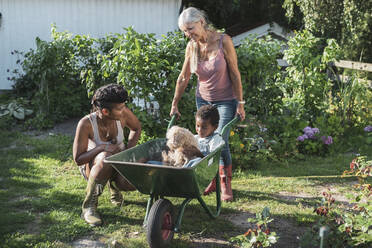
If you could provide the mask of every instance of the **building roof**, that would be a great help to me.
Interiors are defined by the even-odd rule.
[[[291,32],[287,32],[284,28],[277,24],[278,23],[273,22],[273,23],[258,24],[253,27],[238,27],[240,26],[230,28],[227,32],[232,36],[232,39],[235,46],[239,46],[242,40],[251,35],[256,35],[257,37],[261,37],[267,35],[271,35],[273,38],[286,41],[294,34]]]

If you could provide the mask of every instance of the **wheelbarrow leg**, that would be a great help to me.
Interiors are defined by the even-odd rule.
[[[220,181],[219,177],[216,177],[216,211],[217,212],[213,213],[212,212],[206,204],[204,200],[200,196],[197,198],[199,202],[203,207],[207,213],[211,218],[215,218],[219,216],[221,209],[221,200],[220,185]],[[177,219],[175,223],[174,229],[175,233],[180,231],[180,227],[184,212],[186,205],[194,198],[186,198],[182,203],[180,207]]]
[[[175,232],[179,232],[180,231],[179,227],[180,227],[184,212],[186,206],[192,199],[193,198],[188,198],[184,200],[181,205],[179,211],[177,219],[175,224],[174,229]]]
[[[220,184],[220,180],[219,176],[216,176],[216,209],[215,213],[212,213],[212,212],[206,204],[204,200],[203,200],[201,196],[200,196],[197,198],[199,202],[200,203],[211,218],[215,218],[219,216],[220,215],[221,207],[221,197]]]
[[[147,204],[145,218],[144,217],[143,227],[146,227],[147,225],[149,212],[153,204],[154,200],[154,196],[152,194],[148,199]]]

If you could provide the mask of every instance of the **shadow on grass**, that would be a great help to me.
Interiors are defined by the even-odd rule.
[[[254,165],[246,170],[245,169],[245,173],[252,174],[257,174],[261,176],[286,177],[299,177],[322,176],[335,176],[342,175],[343,171],[348,169],[350,161],[356,156],[348,155],[334,155],[336,156],[322,157],[312,157],[310,156],[303,160],[293,161],[288,161],[284,163],[270,162],[261,163],[258,165]]]
[[[266,193],[254,191],[234,190],[233,190],[235,198],[238,199],[246,199],[247,201],[251,200],[258,201],[276,201],[276,202],[288,205],[298,205],[299,203],[298,199],[301,199],[301,203],[305,203],[306,205],[310,207],[314,207],[320,202],[321,198],[322,197],[311,197],[293,196],[283,195],[270,193]]]
[[[300,195],[291,195],[272,193],[268,193],[253,191],[237,190],[233,190],[236,199],[245,199],[248,201],[252,200],[257,201],[274,201],[282,204],[296,206],[300,204],[303,206],[310,208],[314,208],[320,205],[322,198],[321,196],[317,197],[304,196]],[[336,200],[334,204],[339,205],[350,205],[349,201],[340,200]],[[321,192],[326,191],[325,189]]]
[[[101,214],[103,221],[103,226],[113,223],[117,223],[135,225],[142,226],[143,224],[143,220],[144,214],[143,217],[139,216],[136,218],[129,218],[125,213],[121,213],[117,210],[110,208],[112,209],[104,208],[100,208],[99,211]]]
[[[1,166],[0,175],[1,180],[0,189],[0,241],[3,236],[25,226],[29,222],[35,218],[32,213],[33,209],[33,203],[42,197],[36,193],[40,190],[51,187],[48,183],[42,181],[40,177],[35,173],[35,169],[30,162],[25,162],[22,157],[18,156],[15,158],[7,159],[7,155],[3,150],[0,154],[0,162]]]
[[[339,153],[337,154],[330,154],[324,157],[314,156],[307,156],[302,160],[298,160],[290,159],[287,161],[279,163],[280,162],[274,162],[266,161],[251,165],[245,169],[247,173],[258,174],[263,176],[286,177],[292,177],[325,176],[337,176],[342,175],[344,170],[349,170],[349,165],[356,156],[356,154],[352,153]],[[372,149],[369,149],[360,155],[368,156],[370,160],[372,156]],[[238,163],[240,161],[235,161]]]
[[[20,247],[31,246],[39,242],[46,242],[56,240],[68,240],[82,232],[86,232],[88,228],[82,228],[76,231],[76,225],[81,225],[80,214],[80,208],[83,196],[78,195],[77,192],[68,192],[58,188],[55,184],[58,177],[57,167],[61,162],[66,160],[66,155],[71,149],[71,144],[53,138],[46,142],[38,140],[33,140],[27,137],[17,137],[13,146],[8,149],[0,150],[0,162],[1,166],[0,175],[0,238],[6,247]],[[47,165],[51,160],[53,164]],[[68,146],[68,151],[63,148]]]

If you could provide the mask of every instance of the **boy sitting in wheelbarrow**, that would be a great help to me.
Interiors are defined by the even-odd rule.
[[[204,105],[199,108],[195,116],[195,122],[196,120],[195,128],[197,133],[198,134],[194,136],[198,143],[198,147],[201,153],[206,156],[217,148],[220,144],[224,143],[222,136],[215,130],[217,130],[220,118],[219,114],[218,109],[215,105]],[[231,174],[226,172],[224,166],[220,166],[219,170],[219,174],[221,183],[222,200],[225,201],[229,199],[229,195],[225,193],[229,187],[231,191]],[[214,178],[213,180],[209,185],[204,192],[204,195],[207,195],[215,191],[216,191],[216,182]],[[182,167],[190,167],[194,165],[201,160],[201,155],[199,157],[190,161]]]
[[[221,144],[224,140],[220,134],[215,131],[218,127],[219,119],[219,115],[217,107],[213,105],[205,105],[200,107],[196,114],[196,130],[198,135],[194,136],[197,138],[199,144],[199,148],[204,155],[208,154]],[[221,190],[222,194],[221,199],[225,201],[230,197],[226,193],[229,187],[231,191],[231,175],[225,171],[224,166],[220,166],[219,170],[219,174],[221,183]],[[216,182],[214,178],[213,180],[209,185],[204,192],[204,195],[208,195],[212,192],[216,191]]]
[[[196,121],[196,129],[197,135],[193,135],[188,129],[176,126],[171,127],[166,133],[168,151],[163,151],[162,156],[162,161],[155,161],[151,160],[146,162],[151,164],[166,165],[181,167],[191,167],[201,160],[205,156],[217,148],[220,144],[224,142],[222,137],[219,133],[215,132],[218,126],[219,120],[219,114],[216,106],[210,105],[203,105],[197,112],[195,117]],[[172,160],[181,160],[177,163]]]
[[[218,133],[216,131],[219,121],[219,115],[217,107],[213,105],[205,105],[198,109],[195,117],[196,121],[195,127],[197,134],[195,137],[197,139],[200,151],[202,152],[204,156],[208,155],[212,151],[217,148],[220,144],[224,142],[222,136]]]
[[[198,134],[194,136],[198,143],[198,147],[203,156],[206,156],[217,148],[221,144],[225,142],[222,137],[219,133],[215,132],[218,127],[219,119],[219,115],[217,107],[213,105],[204,105],[198,110],[195,116],[195,128],[197,133]],[[194,164],[201,160],[201,156],[191,161],[183,167],[190,167]]]

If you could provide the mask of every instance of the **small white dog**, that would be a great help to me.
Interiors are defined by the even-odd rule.
[[[181,167],[187,163],[192,159],[199,157],[205,157],[200,151],[198,147],[198,143],[196,139],[192,133],[188,129],[177,126],[173,126],[166,132],[167,144],[169,151],[163,151],[162,154],[163,162],[168,165],[177,167]]]

